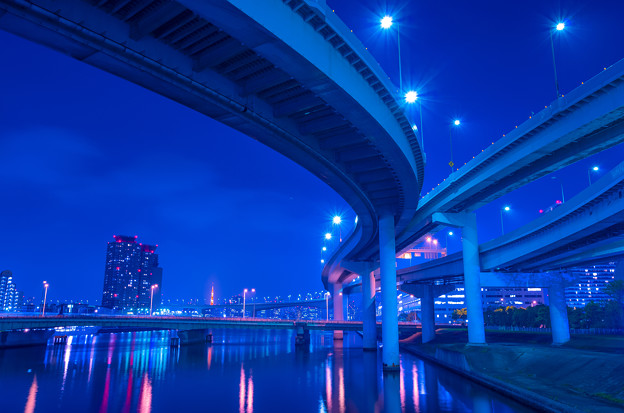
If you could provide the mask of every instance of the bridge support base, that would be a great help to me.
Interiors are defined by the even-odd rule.
[[[362,309],[363,331],[363,349],[369,351],[377,351],[377,330],[375,304],[375,281],[374,274],[370,266],[361,274],[362,280]]]
[[[194,329],[192,330],[179,330],[178,333],[179,341],[180,345],[205,344],[204,343],[208,342],[208,336],[210,336],[210,340],[212,340],[212,336],[209,330],[203,329]]]
[[[427,343],[435,339],[435,323],[434,300],[433,285],[425,285],[423,288],[423,293],[421,297],[421,319],[422,339],[422,343]]]
[[[310,343],[310,333],[309,329],[305,328],[308,326],[304,323],[296,323],[296,335],[295,342],[296,346],[308,346]]]
[[[480,282],[480,268],[478,238],[476,216],[473,212],[465,216],[462,235],[464,275],[465,298],[467,310],[468,338],[469,345],[486,345],[485,335],[483,309]]]
[[[342,285],[337,283],[333,285],[333,308],[334,314],[333,319],[336,321],[340,321],[344,320],[343,305],[343,300]],[[335,330],[333,334],[334,340],[343,340],[343,330]]]
[[[553,345],[560,345],[570,341],[570,335],[567,308],[565,301],[565,291],[563,282],[556,282],[548,287],[549,302],[549,306],[553,343]]]
[[[389,213],[383,213],[379,219],[380,264],[381,284],[382,306],[382,337],[383,345],[382,358],[384,371],[400,370],[399,358],[398,310],[397,295],[395,235],[394,216]]]

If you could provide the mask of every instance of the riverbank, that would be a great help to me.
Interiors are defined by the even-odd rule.
[[[467,330],[438,329],[436,333],[436,341],[422,345],[419,333],[401,342],[402,349],[448,368],[499,392],[539,410],[558,412],[624,412],[624,337],[604,336],[573,336],[570,342],[563,346],[555,347],[550,345],[550,335],[536,333],[486,332],[487,346],[466,346]]]

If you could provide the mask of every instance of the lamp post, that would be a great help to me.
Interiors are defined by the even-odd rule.
[[[448,231],[446,235],[445,246],[445,247],[447,250],[447,255],[448,253],[448,236],[452,236],[454,235],[453,231]]]
[[[422,101],[418,99],[419,97],[417,92],[412,90],[410,90],[404,95],[405,101],[408,104],[412,104],[416,102],[418,100],[419,105],[420,125],[419,133],[420,133],[422,147],[423,153],[424,151],[424,147],[423,128],[422,123],[423,125],[422,114]],[[414,126],[413,129],[417,129]]]
[[[43,283],[43,285],[45,290],[44,293],[44,299],[42,311],[42,317],[45,317],[46,299],[47,301],[47,293],[49,285],[45,280]]]
[[[400,33],[399,29],[400,25],[396,23],[397,31],[398,57],[399,79],[399,90],[401,91],[403,90],[402,85],[402,73],[400,39]],[[380,21],[381,29],[387,30],[391,28],[394,23],[393,19],[390,15],[385,15]]]
[[[151,291],[150,308],[150,317],[153,313],[153,310],[152,312],[153,306],[153,301],[154,289],[159,287],[157,286],[159,285],[155,284],[151,286]]]
[[[555,55],[553,37],[553,32],[558,31],[556,32],[562,31],[565,27],[565,23],[561,22],[556,25],[554,29],[549,30],[550,36],[551,48],[552,54],[554,74],[556,90],[556,96],[557,100],[560,97],[556,66],[555,59]]]
[[[245,288],[243,292],[243,300],[244,298],[243,305],[243,314],[242,318],[245,318],[246,304],[246,294],[248,291],[249,290]],[[255,289],[251,289],[251,292],[255,292]]]
[[[560,179],[556,176],[552,176],[551,179],[560,181],[559,182],[561,187],[562,203],[565,203],[565,198],[563,185],[561,179]]]
[[[325,293],[326,307],[326,321],[330,320],[329,319],[329,315],[328,311],[329,311],[328,301],[330,294],[331,293],[327,292]]]
[[[589,185],[593,184],[592,183],[591,178],[591,172],[593,171],[595,172],[599,171],[599,167],[597,166],[593,166],[592,168],[588,169],[588,173]]]
[[[339,231],[339,240],[340,244],[342,242],[341,231],[341,224],[342,220],[340,216],[339,215],[335,215],[332,220],[332,224],[337,226]]]
[[[453,159],[453,155],[452,136],[453,126],[459,126],[461,122],[457,119],[455,120],[454,120],[449,129],[450,150],[450,160],[449,165],[451,169],[451,173],[453,172],[453,168],[454,164]]]
[[[503,216],[503,211],[508,212],[510,211],[510,207],[509,206],[505,206],[500,210],[501,224],[501,229],[502,235],[504,235],[504,231]]]

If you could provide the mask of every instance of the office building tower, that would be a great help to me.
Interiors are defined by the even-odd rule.
[[[158,254],[155,253],[156,245],[144,245],[136,242],[137,236],[114,235],[114,242],[109,242],[107,248],[102,306],[120,312],[145,313],[149,312],[150,302],[152,295],[152,286],[157,284],[159,288],[154,290],[154,307],[158,309],[162,288],[162,268],[158,268]]]
[[[19,293],[14,282],[13,281],[12,272],[8,270],[0,272],[0,311],[17,311],[19,303]]]

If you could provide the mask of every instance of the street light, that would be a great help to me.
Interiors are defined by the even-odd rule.
[[[151,292],[150,309],[150,317],[153,313],[152,311],[153,307],[153,299],[154,289],[159,287],[157,286],[159,285],[155,284],[151,286]]]
[[[47,293],[49,285],[45,280],[43,283],[43,285],[45,289],[44,295],[44,299],[42,313],[42,317],[45,317],[45,310],[47,297]]]
[[[559,22],[555,27],[553,31],[552,29],[549,31],[550,35],[551,49],[552,53],[553,65],[555,81],[556,91],[556,98],[558,99],[560,95],[557,74],[555,59],[555,55],[553,37],[553,32],[557,31],[558,32],[563,31],[565,27],[565,25],[563,22]]]
[[[591,185],[592,184],[591,179],[591,173],[592,171],[595,172],[599,171],[599,167],[597,166],[593,166],[592,168],[588,169],[588,173],[589,185]]]
[[[331,293],[327,292],[325,293],[326,307],[326,321],[330,320],[329,319],[329,312],[328,314],[329,309],[328,305],[328,301],[330,294]]]
[[[565,198],[563,185],[561,179],[560,179],[556,176],[552,176],[551,179],[556,180],[558,180],[560,182],[562,198],[562,203],[565,203]]]
[[[451,174],[453,171],[453,165],[454,167],[453,158],[452,136],[453,126],[455,126],[456,127],[460,125],[460,120],[456,119],[453,123],[449,129],[450,150],[450,160],[449,165],[451,169]]]
[[[243,294],[244,301],[243,304],[243,314],[242,318],[245,318],[246,304],[246,294],[248,291],[249,290],[245,288]],[[251,289],[251,292],[254,293],[255,291],[255,289]]]
[[[503,211],[508,212],[510,211],[510,207],[508,206],[504,206],[500,211],[501,223],[501,227],[502,235],[504,235],[503,214]]]
[[[325,235],[325,239],[327,240],[331,240],[332,238],[332,234],[330,233],[326,233]]]
[[[334,225],[338,226],[339,232],[339,242],[342,242],[341,231],[341,224],[342,220],[340,216],[337,215],[333,217],[332,221],[333,225]]]
[[[423,126],[422,111],[422,101],[418,99],[419,97],[416,91],[411,90],[404,94],[405,101],[408,105],[414,103],[418,100],[419,106],[420,126],[420,130],[414,124],[412,127],[413,130],[419,130],[423,153],[424,151]]]
[[[448,249],[448,236],[453,236],[453,231],[448,231],[446,235],[445,246],[446,249]]]
[[[401,56],[400,39],[399,24],[397,24],[397,35],[398,53],[399,75],[399,90],[401,91],[403,90],[402,85],[402,77]],[[384,30],[390,29],[394,23],[393,19],[390,15],[385,15],[380,21],[381,28]]]

